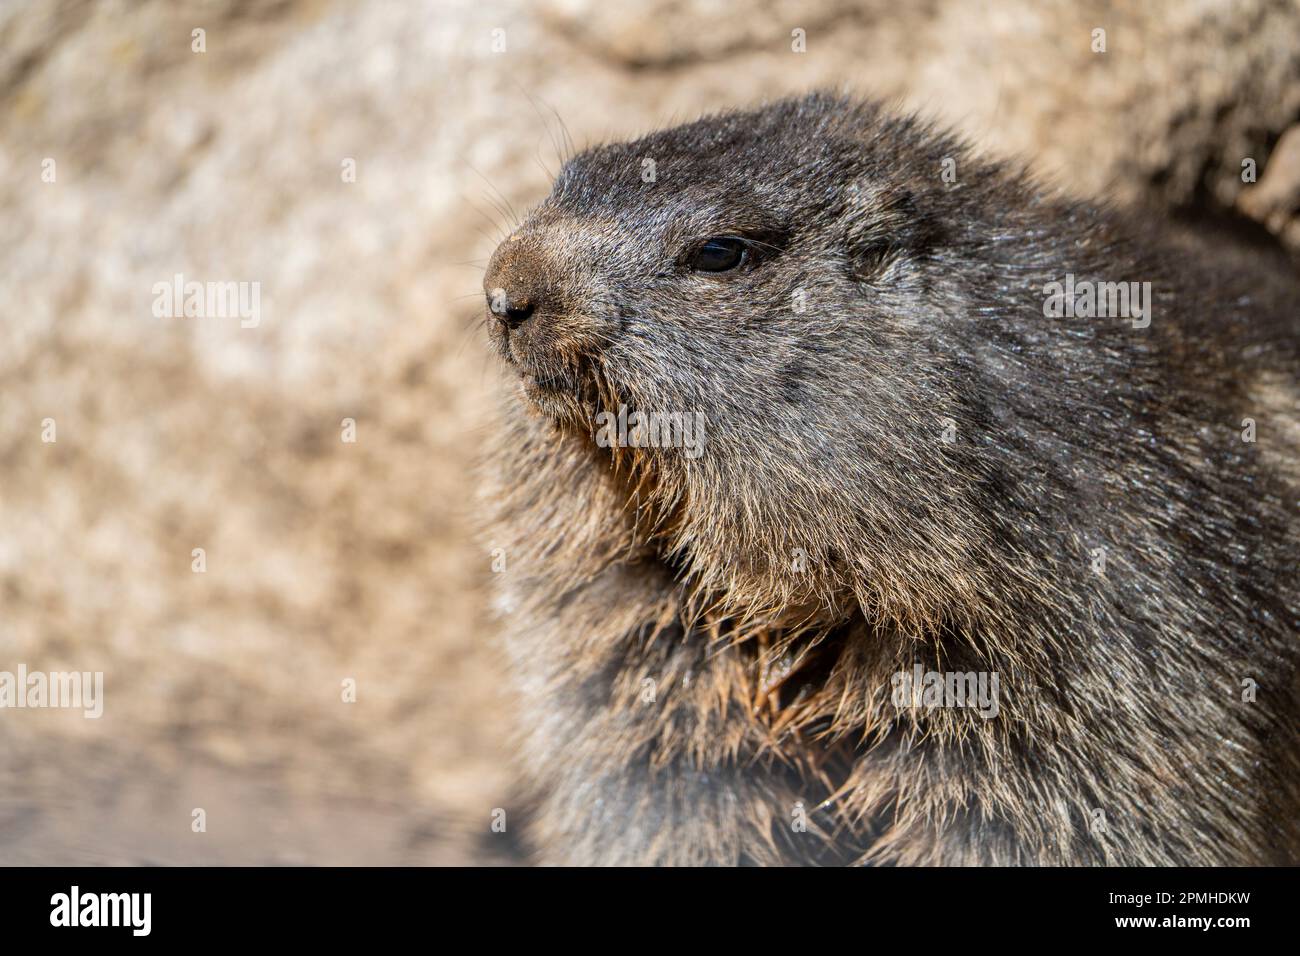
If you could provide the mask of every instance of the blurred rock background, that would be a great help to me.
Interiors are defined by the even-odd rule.
[[[95,722],[70,711],[0,710],[0,863],[511,863],[527,859],[517,828],[522,810],[509,767],[510,695],[483,598],[493,544],[474,532],[474,470],[497,374],[478,333],[481,269],[506,223],[497,206],[523,209],[544,195],[565,131],[578,145],[823,84],[888,97],[954,125],[988,151],[1019,154],[1064,189],[1144,205],[1272,256],[1300,251],[1300,10],[1294,0],[1159,0],[1131,3],[938,0],[655,0],[640,5],[579,0],[370,3],[318,0],[188,2],[6,0],[0,17],[0,669],[104,671],[105,717]],[[179,273],[188,280],[260,282],[262,323],[241,329],[238,319],[156,319],[152,286]],[[489,832],[494,807],[514,814],[506,836]],[[1243,159],[1256,160],[1260,183],[1242,183]],[[206,549],[207,573],[191,572],[192,549]],[[190,832],[195,807],[207,811],[207,833]],[[356,443],[341,441],[342,419],[356,420]],[[356,680],[357,702],[342,702],[341,683]],[[806,31],[806,53],[792,52],[792,30]],[[44,419],[55,420],[57,442],[41,442]],[[1106,53],[1091,51],[1096,28],[1106,29]]]

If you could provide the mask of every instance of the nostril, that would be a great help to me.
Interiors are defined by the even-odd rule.
[[[510,327],[515,327],[523,323],[535,312],[535,302],[533,297],[526,294],[510,295],[503,289],[498,287],[491,290],[488,295],[488,305],[491,312],[504,324]]]
[[[505,319],[509,324],[517,326],[525,321],[533,314],[535,306],[532,302],[525,302],[523,303],[512,303],[507,306],[504,312]]]

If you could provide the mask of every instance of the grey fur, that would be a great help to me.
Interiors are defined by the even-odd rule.
[[[1016,166],[979,159],[953,138],[878,105],[817,93],[592,149],[566,163],[550,196],[494,255],[483,286],[534,306],[526,322],[491,321],[493,344],[519,373],[484,484],[494,540],[509,556],[500,595],[526,735],[521,750],[538,808],[531,832],[544,859],[584,863],[806,863],[810,862],[1208,864],[1298,861],[1297,441],[1296,278],[1216,253],[1110,208],[1056,197]],[[674,448],[600,448],[593,440],[595,415],[618,408],[704,413],[706,442],[698,460]],[[1002,703],[994,720],[966,708],[898,708],[890,702],[891,677],[918,664],[939,672],[997,672]],[[1151,282],[1150,327],[1119,318],[1045,318],[1044,287],[1070,273],[1081,280]],[[732,273],[691,272],[691,250],[717,234],[746,237],[753,257]],[[1256,419],[1258,442],[1242,441],[1243,418]],[[940,175],[955,160],[955,184]]]

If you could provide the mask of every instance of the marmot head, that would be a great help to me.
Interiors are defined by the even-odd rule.
[[[945,337],[957,320],[958,246],[969,227],[942,176],[944,160],[964,157],[960,146],[878,106],[816,94],[749,112],[726,113],[624,143],[591,148],[565,164],[549,197],[495,251],[485,277],[491,341],[520,377],[527,403],[570,432],[617,445],[654,476],[634,483],[657,504],[658,522],[672,529],[666,548],[691,579],[738,606],[836,605],[849,596],[903,618],[918,612],[915,582],[933,582],[933,597],[955,581],[977,589],[966,550],[976,539],[953,528],[974,521],[965,488],[978,478],[958,445],[944,439],[965,417]]]

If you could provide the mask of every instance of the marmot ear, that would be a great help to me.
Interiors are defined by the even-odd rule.
[[[859,181],[848,186],[846,191],[844,240],[848,257],[857,275],[868,276],[900,255],[920,255],[937,239],[937,227],[917,201],[912,191],[902,186],[875,182]]]

